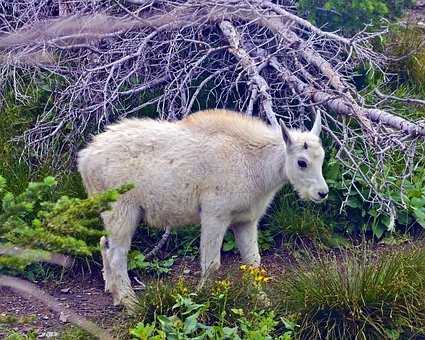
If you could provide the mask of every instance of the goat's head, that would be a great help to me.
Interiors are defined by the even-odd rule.
[[[320,141],[321,121],[320,111],[318,111],[313,127],[310,131],[303,131],[292,129],[288,129],[281,119],[280,122],[283,139],[286,145],[286,154],[285,169],[287,178],[297,192],[301,199],[307,200],[311,200],[315,202],[320,202],[327,198],[329,190],[322,174],[322,167],[325,153]]]

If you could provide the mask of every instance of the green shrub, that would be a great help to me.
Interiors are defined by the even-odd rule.
[[[163,260],[154,259],[151,261],[147,261],[144,255],[140,251],[136,250],[129,251],[128,260],[128,270],[140,270],[149,272],[158,275],[169,274],[177,256],[175,255]]]
[[[309,19],[309,21],[319,26],[325,25],[325,29],[329,31],[340,30],[344,33],[351,35],[360,30],[367,24],[376,24],[383,18],[393,19],[402,15],[404,11],[415,3],[415,0],[355,0],[351,1],[343,0],[298,0],[298,6],[299,12]]]
[[[408,337],[413,336],[425,336],[425,309],[423,303],[425,296],[425,251],[419,247],[384,253],[378,256],[373,253],[350,254],[309,259],[290,269],[287,274],[278,280],[274,300],[278,309],[288,311],[299,316],[297,321],[300,326],[298,336],[303,339],[323,338],[330,339],[377,339],[390,338],[390,334]]]
[[[57,183],[53,177],[46,177],[43,182],[35,182],[29,183],[27,188],[21,193],[16,195],[6,190],[6,180],[0,176],[0,245],[3,249],[15,246],[20,247],[25,250],[14,256],[0,256],[0,270],[10,267],[22,270],[30,263],[34,261],[42,261],[50,258],[50,252],[55,252],[80,256],[88,256],[98,249],[98,238],[105,233],[101,228],[100,213],[110,208],[110,203],[115,201],[121,194],[132,188],[129,184],[114,190],[110,190],[87,199],[70,198],[66,195],[54,200],[52,193],[55,189]]]

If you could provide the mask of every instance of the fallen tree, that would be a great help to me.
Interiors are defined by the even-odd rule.
[[[407,164],[401,178],[411,176],[417,142],[425,138],[425,124],[407,120],[375,105],[367,105],[351,83],[356,66],[364,63],[379,70],[387,58],[373,50],[371,40],[386,33],[386,29],[373,33],[363,31],[350,38],[320,29],[297,15],[294,7],[287,1],[233,0],[186,1],[140,0],[90,2],[84,1],[44,1],[40,4],[13,2],[1,5],[3,13],[0,39],[1,87],[12,83],[17,97],[24,99],[19,83],[28,79],[18,77],[20,70],[37,77],[41,74],[55,74],[59,85],[52,93],[52,106],[40,115],[36,123],[20,137],[26,144],[27,158],[46,158],[54,147],[73,156],[89,133],[98,131],[116,119],[137,113],[147,108],[155,109],[163,119],[178,119],[201,107],[225,107],[264,117],[274,126],[280,116],[291,126],[302,126],[310,121],[311,112],[321,107],[325,112],[325,129],[338,147],[337,157],[354,176],[360,176],[371,188],[364,200],[377,204],[394,219],[394,202],[383,194],[385,185],[384,165],[391,160],[394,150],[400,150]],[[354,178],[347,190],[356,189]],[[375,178],[384,178],[378,184]],[[356,148],[365,152],[352,152]]]

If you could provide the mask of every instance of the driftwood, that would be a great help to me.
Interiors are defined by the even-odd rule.
[[[134,0],[90,2],[82,1],[42,1],[36,5],[31,2],[8,2],[0,6],[0,48],[0,88],[13,85],[18,100],[25,101],[20,84],[28,81],[28,73],[38,80],[41,75],[54,74],[58,82],[52,94],[53,105],[40,114],[36,124],[19,137],[26,145],[26,159],[32,161],[50,156],[51,151],[73,155],[82,144],[82,138],[103,129],[106,124],[128,115],[136,115],[144,109],[154,110],[165,119],[178,119],[201,107],[225,107],[264,117],[274,126],[280,116],[291,126],[308,125],[311,112],[321,107],[325,112],[325,128],[339,150],[336,155],[354,179],[346,190],[356,189],[356,177],[363,178],[370,185],[370,193],[363,198],[367,201],[379,204],[383,211],[394,216],[394,202],[381,193],[390,185],[384,177],[384,165],[391,161],[396,150],[405,158],[406,168],[399,178],[408,178],[413,171],[417,144],[425,139],[425,123],[406,120],[379,104],[367,105],[351,83],[355,67],[363,63],[381,71],[387,58],[374,51],[371,44],[372,39],[387,32],[386,28],[374,33],[363,31],[352,37],[344,37],[335,32],[326,32],[298,16],[291,2],[250,0],[202,0],[198,1]],[[52,157],[55,166],[63,166],[58,157]],[[22,78],[23,70],[27,76]]]

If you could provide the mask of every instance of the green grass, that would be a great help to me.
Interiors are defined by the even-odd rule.
[[[420,247],[391,251],[379,255],[365,250],[358,253],[308,259],[289,271],[276,285],[277,291],[275,295],[277,308],[299,315],[298,322],[300,326],[298,337],[302,339],[327,338],[332,339],[383,339],[398,334],[404,337],[425,335],[425,307],[423,303],[425,296],[425,251]]]
[[[317,244],[331,247],[342,246],[347,242],[339,235],[334,232],[338,224],[348,224],[349,220],[344,218],[341,222],[336,220],[337,209],[333,206],[333,202],[328,201],[321,205],[301,201],[293,190],[287,186],[277,196],[272,206],[271,212],[267,219],[263,228],[266,231],[274,238],[278,235],[282,235],[285,240],[291,242],[299,240],[307,239]]]

